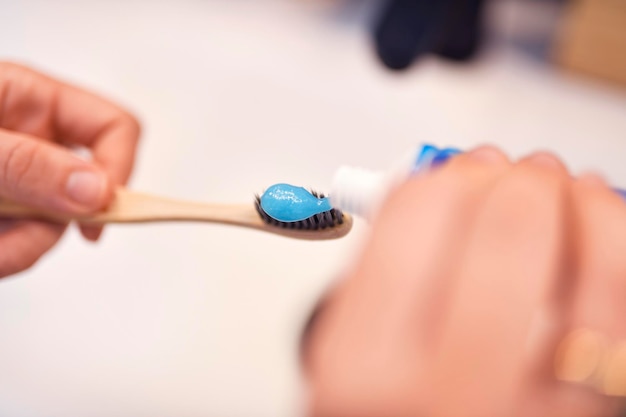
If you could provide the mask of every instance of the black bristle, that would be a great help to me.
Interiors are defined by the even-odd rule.
[[[338,209],[332,209],[328,211],[320,213],[303,220],[294,222],[285,222],[279,221],[273,218],[266,213],[261,206],[259,195],[255,195],[255,209],[263,221],[270,225],[289,229],[310,230],[315,230],[324,229],[337,226],[343,224],[343,213]],[[318,198],[324,198],[324,194],[315,191],[311,191],[311,194]]]

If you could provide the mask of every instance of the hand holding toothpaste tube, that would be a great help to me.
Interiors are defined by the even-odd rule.
[[[311,389],[311,415],[315,417],[452,416],[616,416],[623,410],[626,393],[626,255],[626,203],[595,174],[572,179],[565,166],[551,154],[537,153],[514,163],[498,150],[487,147],[458,155],[428,174],[413,176],[396,188],[382,204],[373,221],[371,235],[360,256],[346,276],[327,297],[307,329],[302,358]]]

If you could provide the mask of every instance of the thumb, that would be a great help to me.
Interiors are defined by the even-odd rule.
[[[65,212],[80,214],[96,211],[106,206],[112,197],[112,186],[106,174],[94,165],[77,157],[65,148],[53,143],[43,141],[25,134],[0,129],[0,197],[31,206]]]

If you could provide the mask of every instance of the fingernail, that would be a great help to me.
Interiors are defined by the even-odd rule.
[[[468,155],[482,162],[489,163],[501,163],[503,160],[503,156],[501,152],[494,148],[489,146],[485,146],[476,149],[469,152]]]
[[[579,177],[579,181],[588,185],[592,186],[603,187],[607,185],[607,184],[603,177],[599,174],[592,172],[586,172]]]
[[[98,241],[101,237],[104,229],[100,227],[81,227],[81,232],[84,238],[89,241],[94,243]]]
[[[67,196],[75,202],[86,207],[96,209],[101,203],[106,184],[106,179],[104,175],[91,171],[76,171],[71,174],[68,179],[66,185],[66,190]]]
[[[563,169],[563,165],[561,163],[556,157],[550,154],[541,152],[542,153],[538,153],[531,155],[527,160],[534,165],[553,170],[559,170]]]

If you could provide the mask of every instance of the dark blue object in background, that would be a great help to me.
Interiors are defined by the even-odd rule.
[[[380,14],[374,35],[376,50],[381,61],[390,69],[401,70],[410,66],[414,60],[427,53],[434,53],[446,58],[458,61],[465,61],[471,59],[479,49],[482,29],[482,12],[485,0],[386,0]]]

